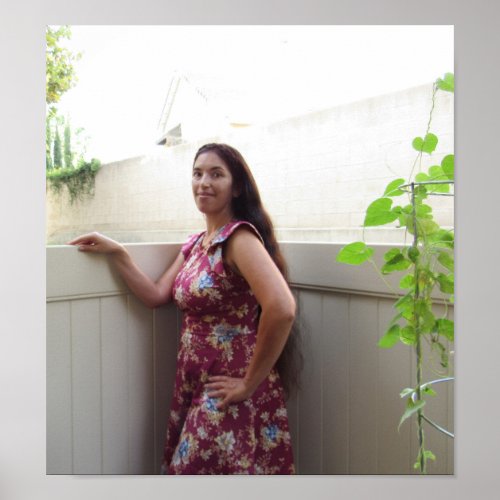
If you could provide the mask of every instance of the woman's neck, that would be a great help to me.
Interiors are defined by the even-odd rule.
[[[225,225],[233,219],[233,214],[221,214],[216,216],[206,216],[206,224],[207,230],[206,232],[207,236],[210,236],[223,226]]]

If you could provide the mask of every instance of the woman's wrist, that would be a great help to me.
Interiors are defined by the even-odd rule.
[[[110,254],[116,262],[125,263],[130,259],[130,256],[126,248],[121,244],[117,244],[117,247],[110,252]]]
[[[260,384],[261,383],[257,381],[256,382],[255,377],[250,377],[246,375],[243,378],[243,382],[249,397],[252,395]]]

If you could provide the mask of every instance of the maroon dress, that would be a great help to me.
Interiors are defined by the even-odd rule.
[[[223,411],[216,408],[218,399],[209,397],[205,386],[209,376],[216,375],[243,377],[254,350],[258,324],[258,304],[246,280],[231,270],[223,261],[224,244],[238,226],[244,225],[260,237],[254,226],[245,221],[232,221],[221,228],[206,250],[202,245],[203,233],[192,236],[182,248],[185,262],[174,282],[174,300],[184,314],[177,363],[177,371],[165,446],[162,472],[172,474],[294,474],[294,466],[284,393],[278,373],[273,369],[248,400],[231,404]]]

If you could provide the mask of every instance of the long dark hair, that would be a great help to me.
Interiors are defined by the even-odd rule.
[[[212,143],[203,145],[196,153],[193,164],[202,153],[214,152],[227,166],[231,173],[235,190],[240,194],[232,200],[232,212],[235,219],[247,221],[254,225],[262,237],[267,251],[287,282],[289,283],[287,263],[281,251],[275,235],[273,224],[269,215],[263,206],[255,180],[245,160],[239,151],[227,144]],[[295,321],[283,350],[276,363],[276,367],[280,375],[287,398],[299,388],[299,376],[302,368],[303,360],[300,347],[300,332],[297,321]]]

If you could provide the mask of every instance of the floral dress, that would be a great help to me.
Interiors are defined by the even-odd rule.
[[[184,314],[178,355],[175,385],[167,431],[162,472],[170,474],[294,474],[294,466],[284,393],[278,374],[274,368],[249,399],[231,404],[224,410],[216,409],[218,399],[209,397],[205,384],[212,375],[243,377],[255,347],[259,313],[259,306],[246,280],[231,270],[223,261],[224,243],[241,224],[260,235],[250,223],[242,221],[232,221],[220,229],[206,250],[202,245],[203,233],[192,236],[182,248],[185,261],[174,283],[174,300]]]

